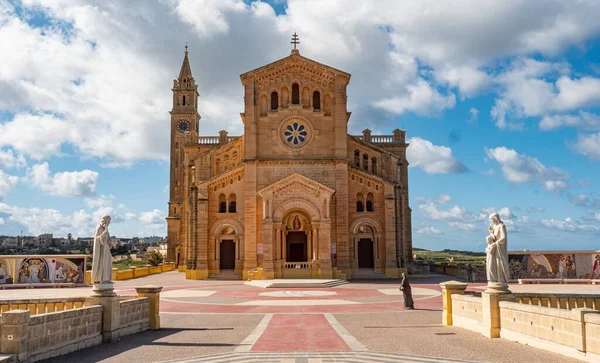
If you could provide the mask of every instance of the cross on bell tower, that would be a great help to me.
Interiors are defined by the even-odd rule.
[[[292,41],[290,43],[294,45],[294,47],[292,51],[294,53],[298,53],[297,44],[300,44],[299,39],[299,38],[296,32],[295,31],[292,37]]]

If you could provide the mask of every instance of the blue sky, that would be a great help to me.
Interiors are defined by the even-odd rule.
[[[164,235],[167,203],[170,89],[181,64],[185,42],[189,43],[191,64],[200,91],[201,135],[213,135],[225,128],[234,136],[241,133],[242,88],[239,74],[288,55],[293,31],[300,35],[300,54],[353,74],[349,88],[350,133],[358,134],[367,126],[376,134],[389,134],[394,128],[404,128],[411,143],[408,155],[414,246],[431,249],[483,250],[489,211],[498,210],[508,226],[510,250],[600,249],[600,170],[600,26],[594,17],[600,10],[598,2],[490,1],[415,2],[338,0],[315,2],[298,0],[266,2],[227,0],[101,1],[31,0],[0,0],[0,235],[54,233],[59,236],[91,234],[101,215],[113,215],[112,233],[121,236]]]

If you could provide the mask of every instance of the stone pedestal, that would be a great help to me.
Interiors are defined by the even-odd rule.
[[[92,289],[93,292],[91,296],[94,297],[108,297],[117,296],[114,291],[114,283],[110,282],[105,282],[103,283],[97,283],[93,284],[93,288]]]
[[[507,283],[493,282],[488,282],[488,285],[486,289],[482,294],[482,334],[489,338],[496,338],[500,337],[501,321],[499,303],[501,301],[512,300],[511,296],[512,296]]]
[[[137,297],[147,297],[150,299],[149,314],[150,319],[149,321],[150,329],[155,330],[160,329],[160,293],[162,290],[161,286],[148,285],[141,287],[136,287]]]
[[[111,282],[106,282],[104,283],[97,283],[93,285],[93,292],[91,296],[87,298],[85,304],[86,306],[99,305],[103,306],[102,320],[102,328],[103,342],[111,342],[118,341],[120,337],[119,331],[120,327],[120,302],[119,298],[114,291],[114,284]]]
[[[468,285],[468,284],[456,281],[450,281],[443,283],[439,283],[442,290],[443,307],[443,311],[442,320],[443,325],[452,325],[452,294],[459,294],[463,295]]]

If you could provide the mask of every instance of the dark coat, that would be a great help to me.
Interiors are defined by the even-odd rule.
[[[403,278],[401,284],[400,289],[403,293],[404,302],[404,306],[405,308],[414,309],[414,300],[413,302],[411,287],[407,278]]]

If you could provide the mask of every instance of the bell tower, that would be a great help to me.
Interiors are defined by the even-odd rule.
[[[173,104],[171,112],[170,145],[170,179],[169,212],[167,219],[168,229],[168,260],[177,262],[176,250],[181,240],[180,236],[181,220],[183,206],[184,168],[184,146],[198,144],[199,123],[200,117],[198,110],[198,87],[193,78],[188,56],[188,47],[186,43],[184,58],[178,78],[173,81]]]

